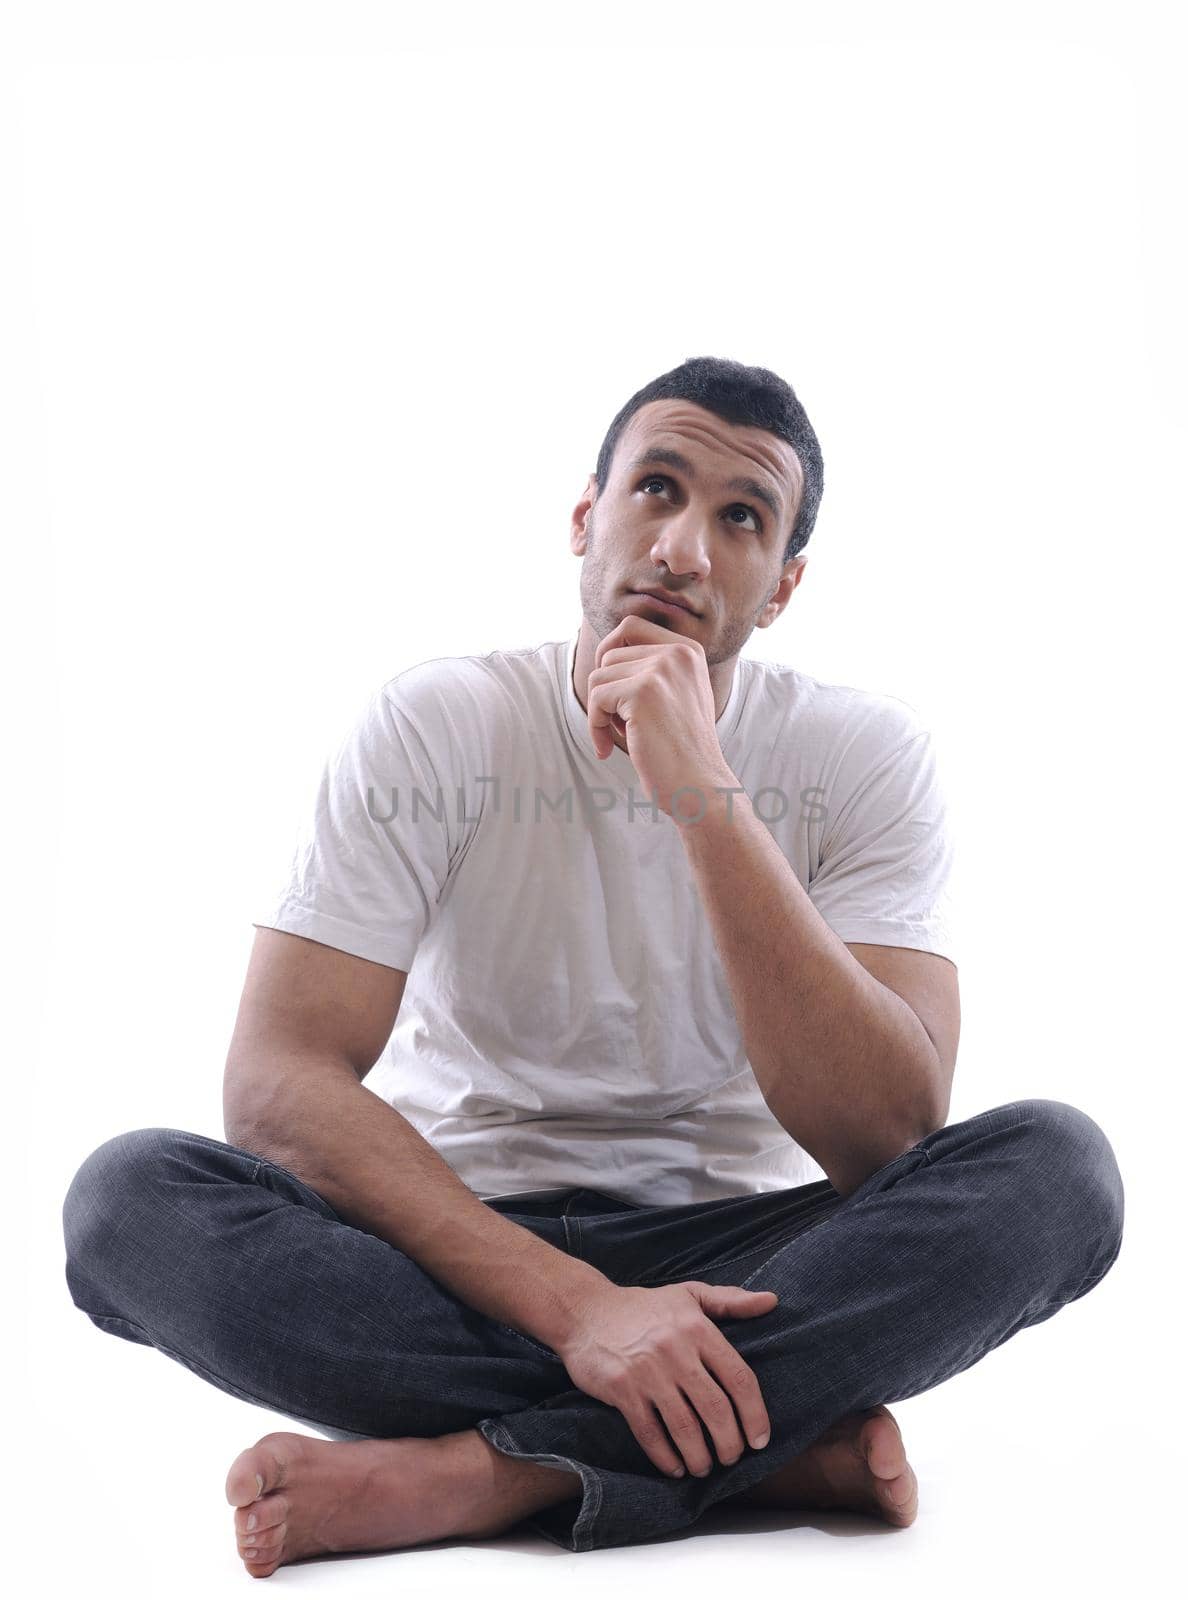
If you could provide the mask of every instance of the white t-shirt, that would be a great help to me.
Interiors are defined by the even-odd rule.
[[[567,642],[427,661],[399,672],[374,693],[328,763],[281,894],[256,925],[281,929],[408,973],[396,1027],[364,1084],[405,1116],[481,1199],[589,1188],[642,1205],[675,1205],[817,1182],[825,1173],[768,1111],[744,1051],[731,996],[675,821],[652,806],[628,756],[617,748],[599,761],[572,679],[578,634]],[[906,702],[740,656],[717,731],[724,757],[825,921],[843,941],[905,946],[956,959],[950,911],[953,846],[929,734]]]

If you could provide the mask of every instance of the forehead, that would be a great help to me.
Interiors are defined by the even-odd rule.
[[[724,486],[763,498],[776,515],[798,499],[804,477],[794,448],[767,430],[750,426],[734,425],[700,407],[685,401],[662,400],[648,403],[630,417],[622,442],[624,463],[638,463],[645,454],[661,451],[653,460],[669,460],[675,467],[674,455],[688,458],[702,450],[726,454],[738,471]]]

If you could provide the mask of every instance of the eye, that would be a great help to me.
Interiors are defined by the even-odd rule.
[[[739,503],[729,508],[731,510],[742,510],[752,517],[756,525],[755,530],[758,534],[762,534],[763,530],[762,520],[758,512],[744,503]],[[638,486],[642,491],[650,483],[654,482],[671,484],[675,481],[665,475],[652,475],[640,481]]]

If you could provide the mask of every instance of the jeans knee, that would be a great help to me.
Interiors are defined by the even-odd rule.
[[[1085,1112],[1069,1103],[1048,1099],[1031,1099],[1015,1103],[1040,1141],[1039,1166],[1050,1192],[1077,1218],[1095,1248],[1093,1276],[1101,1276],[1120,1251],[1125,1211],[1124,1187],[1113,1147],[1099,1124]]]
[[[62,1209],[62,1223],[68,1261],[75,1264],[90,1254],[129,1214],[136,1202],[143,1204],[153,1180],[153,1169],[167,1156],[179,1130],[152,1127],[132,1130],[115,1136],[94,1149],[79,1166],[65,1194]]]

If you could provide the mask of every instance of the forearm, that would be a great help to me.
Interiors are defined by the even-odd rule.
[[[364,1086],[349,1063],[319,1059],[300,1063],[287,1057],[283,1064],[259,1071],[255,1081],[270,1087],[254,1096],[240,1092],[237,1105],[225,1104],[226,1140],[285,1167],[323,1197],[344,1221],[397,1247],[470,1307],[555,1347],[573,1325],[580,1294],[609,1281],[591,1265],[576,1260],[484,1204],[406,1118]]]
[[[939,1067],[932,1042],[913,1009],[865,970],[820,916],[781,850],[744,793],[732,795],[732,817],[727,817],[724,797],[699,822],[680,824],[680,833],[732,995],[744,1047],[767,1104],[781,1125],[815,1158],[841,1193],[856,1187],[862,1178],[928,1132]]]

